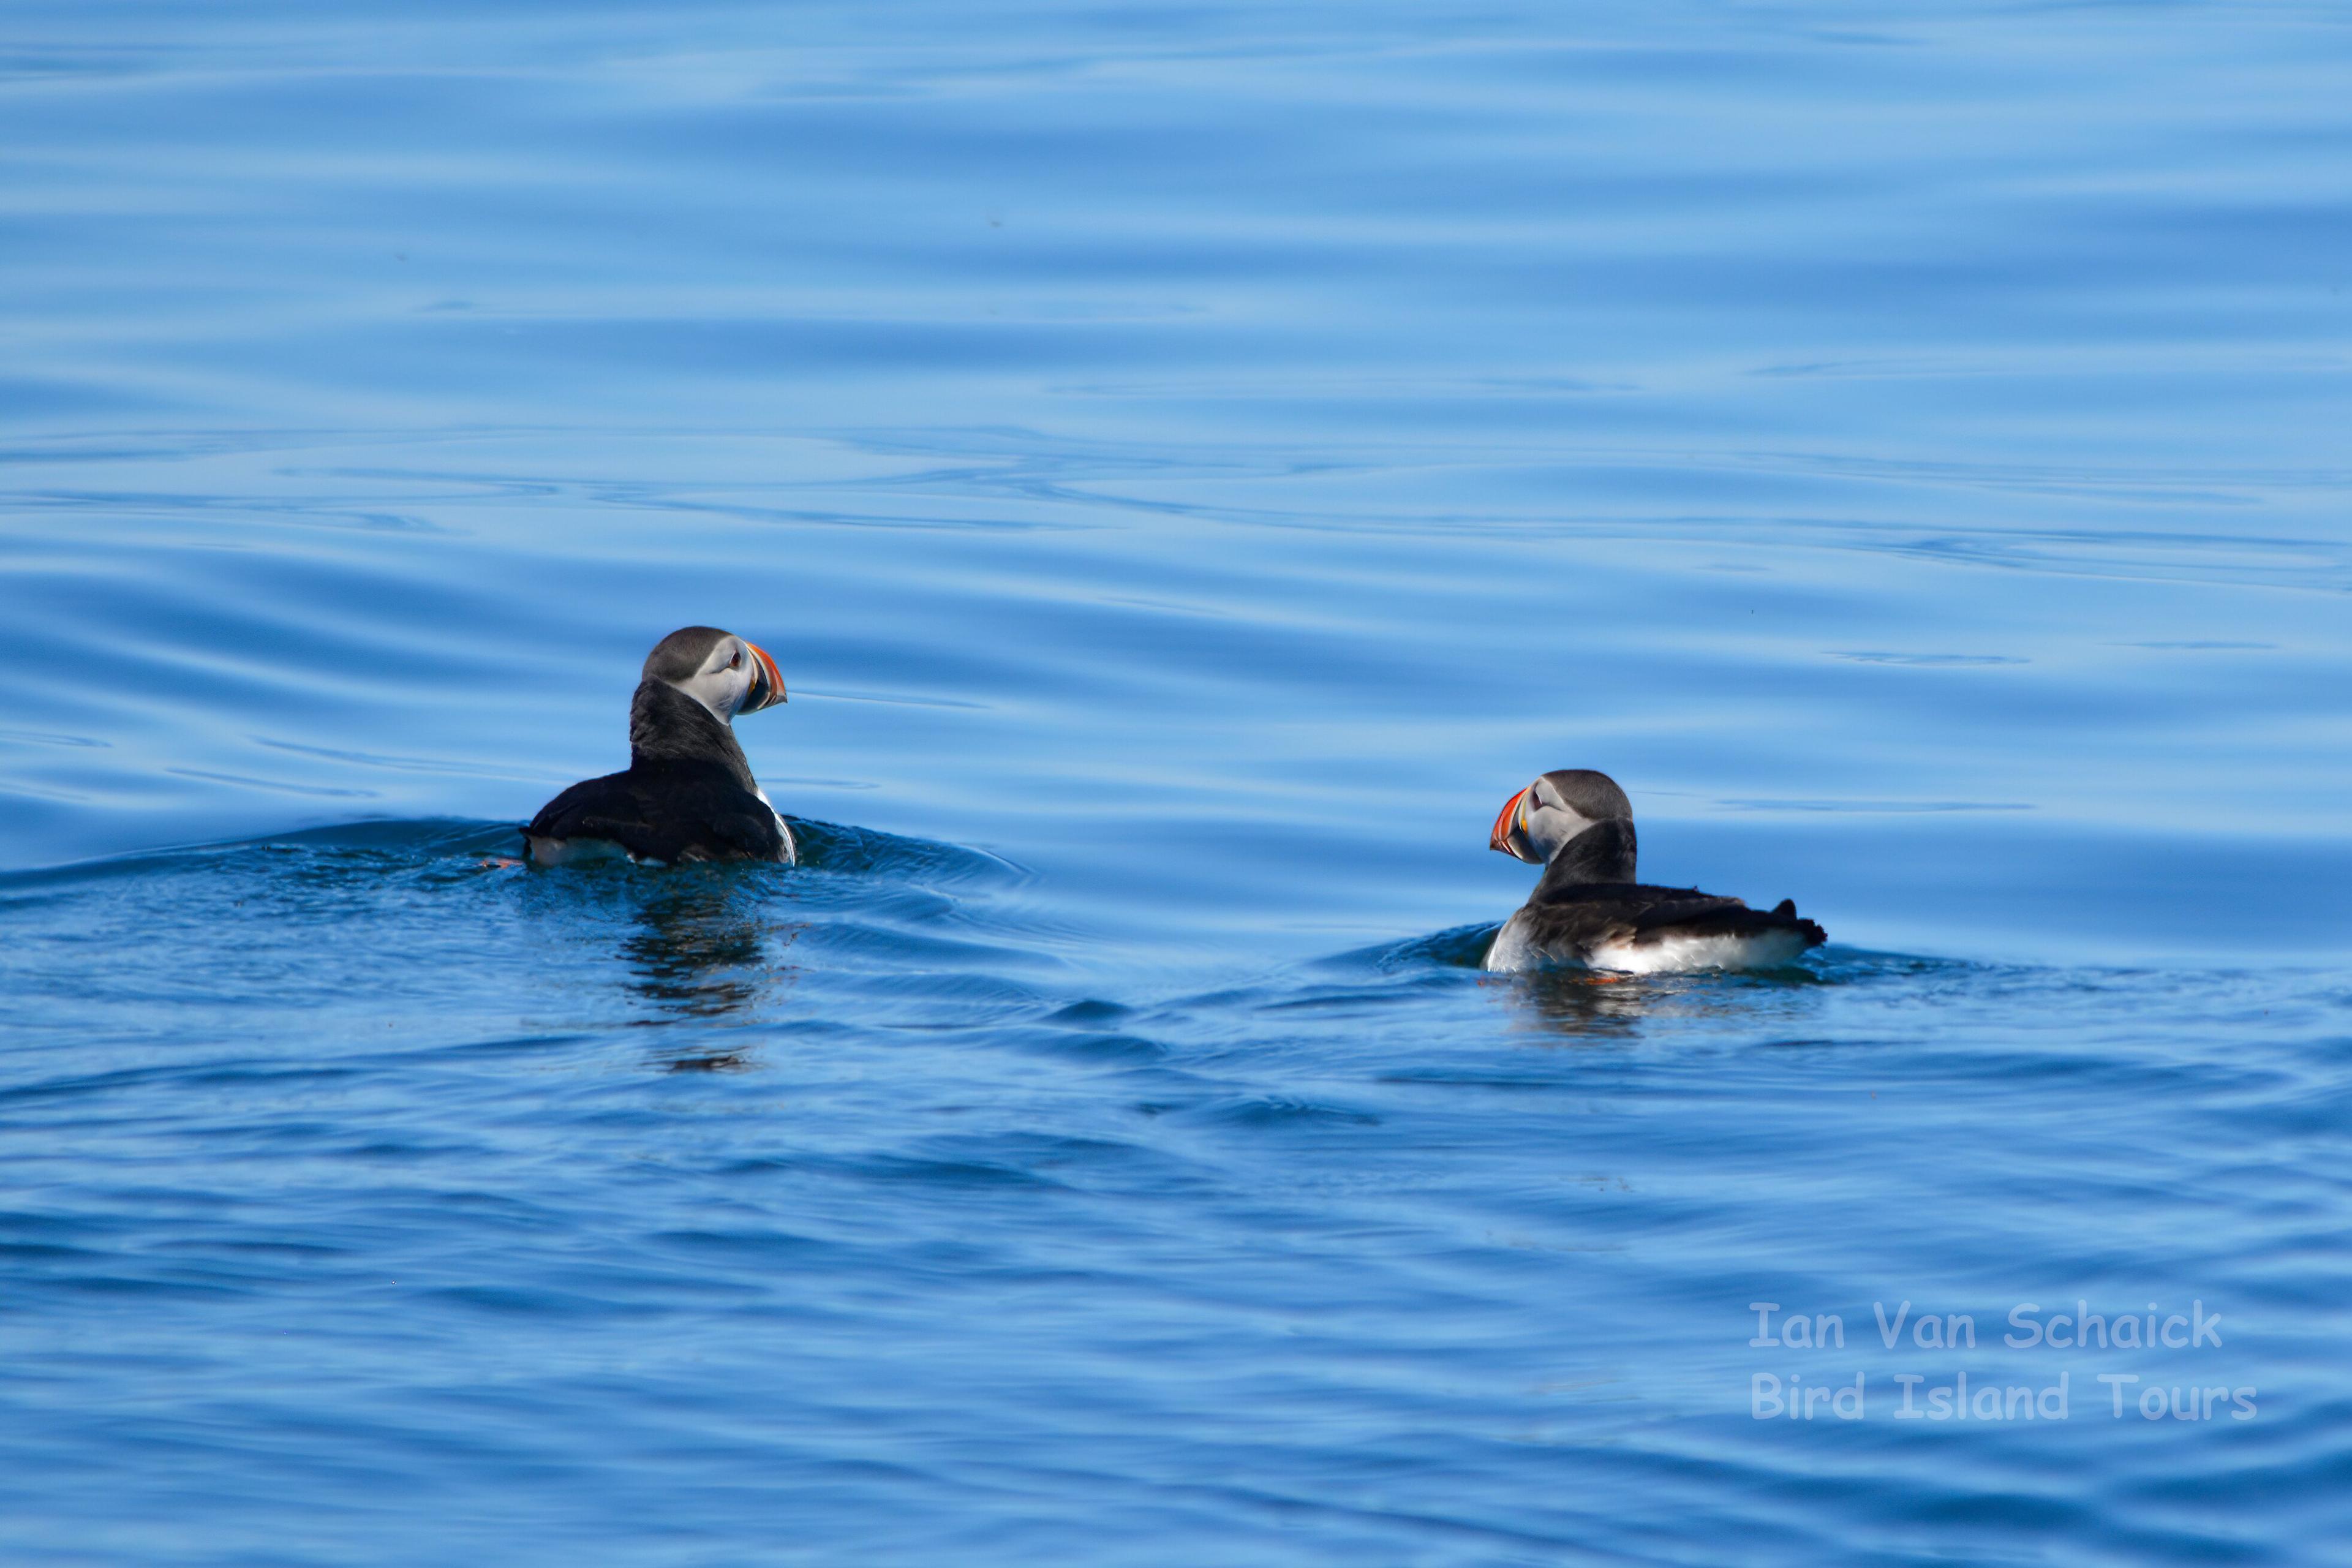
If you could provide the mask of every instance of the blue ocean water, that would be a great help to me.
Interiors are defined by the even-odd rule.
[[[30,1563],[2305,1563],[2352,1560],[2352,17],[2320,5],[1116,6],[81,4],[8,6],[0,58],[0,1561]],[[810,851],[802,868],[519,869],[514,826],[565,783],[620,765],[637,663],[663,632],[698,621],[761,642],[793,693],[740,733]],[[1496,808],[1539,770],[1602,767],[1634,800],[1648,878],[1799,905],[1832,932],[1802,973],[1626,981],[1484,976],[1475,958],[1532,874],[1484,847]]]

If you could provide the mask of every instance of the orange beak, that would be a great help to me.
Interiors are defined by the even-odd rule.
[[[1512,855],[1516,858],[1523,858],[1510,842],[1519,830],[1518,814],[1524,804],[1528,790],[1524,788],[1507,800],[1496,820],[1490,837],[1489,849]]]
[[[749,712],[785,702],[787,699],[786,689],[779,669],[771,656],[764,649],[747,641],[745,645],[753,656],[754,666],[752,685],[740,711]]]

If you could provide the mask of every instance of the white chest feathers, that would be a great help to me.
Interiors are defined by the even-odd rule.
[[[782,861],[786,864],[797,864],[797,847],[795,839],[788,825],[773,806],[763,788],[754,780],[754,793],[774,817],[777,829],[782,840]]]
[[[1636,974],[1780,968],[1794,962],[1807,948],[1804,933],[1790,928],[1746,933],[1683,934],[1668,932],[1639,941],[1602,943],[1581,954],[1555,954],[1537,946],[1527,935],[1526,923],[1516,915],[1497,934],[1482,966],[1491,973],[1523,973],[1554,967],[1584,967]]]

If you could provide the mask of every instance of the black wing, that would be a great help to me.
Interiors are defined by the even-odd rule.
[[[1816,921],[1797,915],[1792,900],[1784,900],[1769,911],[1750,909],[1738,900],[1698,895],[1703,904],[1663,904],[1643,913],[1634,922],[1635,941],[1672,934],[1697,936],[1722,935],[1753,935],[1773,931],[1792,931],[1802,936],[1806,948],[1822,944],[1827,934]]]
[[[669,862],[707,859],[782,859],[784,845],[774,814],[766,803],[737,784],[725,769],[714,766],[632,770],[583,782],[565,790],[542,808],[524,831],[529,838],[588,838],[613,841],[637,858]]]
[[[1796,915],[1793,903],[1786,900],[1770,911],[1749,909],[1740,899],[1646,884],[1586,884],[1571,885],[1539,896],[1524,908],[1527,938],[1541,950],[1555,952],[1584,952],[1601,945],[1657,939],[1671,933],[1690,935],[1748,934],[1783,929],[1800,931],[1809,948],[1827,940],[1818,923]]]

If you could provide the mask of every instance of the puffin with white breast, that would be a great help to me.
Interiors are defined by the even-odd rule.
[[[1534,891],[1498,932],[1483,963],[1488,971],[1517,972],[1569,964],[1631,973],[1781,967],[1827,939],[1820,924],[1798,916],[1790,900],[1769,910],[1756,910],[1737,899],[1636,881],[1636,839],[1629,799],[1610,776],[1589,769],[1547,772],[1506,802],[1490,835],[1490,848],[1546,868]]]
[[[755,644],[719,628],[690,626],[669,634],[647,655],[630,710],[631,763],[625,771],[573,784],[546,805],[523,831],[531,860],[544,867],[619,856],[647,863],[740,860],[793,863],[797,853],[793,835],[759,784],[730,725],[737,716],[786,702],[786,688],[772,658]]]

